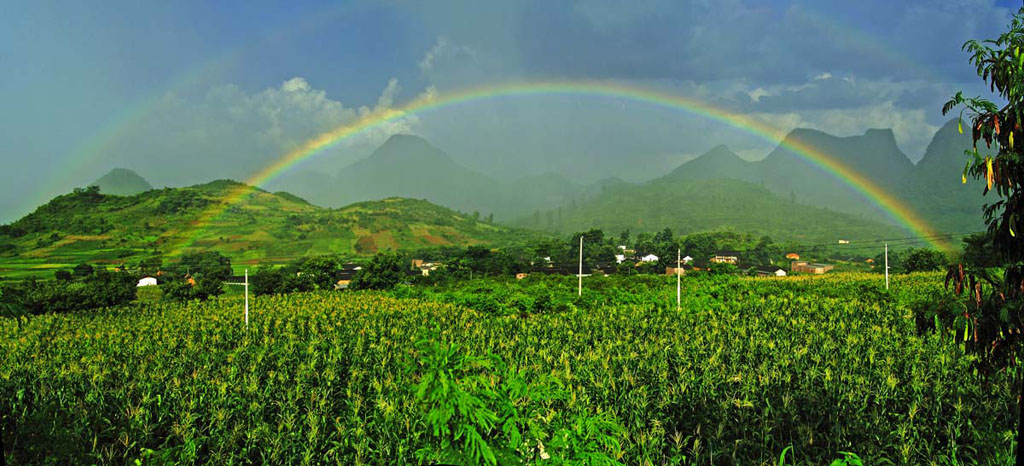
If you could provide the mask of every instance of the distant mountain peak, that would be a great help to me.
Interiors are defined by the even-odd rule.
[[[692,179],[725,178],[731,178],[745,180],[753,179],[752,164],[740,157],[725,145],[717,145],[699,156],[685,162],[661,179],[665,180]]]
[[[883,138],[890,138],[895,140],[894,134],[891,128],[870,128],[865,131],[864,136],[867,136]]]
[[[950,119],[934,135],[921,159],[917,163],[918,172],[932,173],[935,177],[940,173],[950,179],[955,179],[960,175],[967,158],[964,154],[964,150],[972,147],[972,140],[969,132],[960,133],[956,119]],[[985,150],[983,145],[979,148],[984,154]]]
[[[738,158],[740,157],[727,146],[723,144],[720,144],[715,146],[703,154],[698,157],[734,157]]]
[[[431,144],[423,138],[412,134],[396,134],[391,136],[379,147],[366,158],[353,165],[374,161],[384,163],[415,161],[452,164],[456,163],[449,155]]]
[[[399,133],[390,136],[377,150],[385,148],[399,146],[397,147],[422,146],[434,148],[428,141],[421,137],[413,134]]]
[[[945,122],[941,128],[936,132],[936,137],[940,134],[960,134],[959,125],[958,119],[954,118]]]
[[[124,168],[115,168],[95,181],[89,184],[89,186],[98,186],[103,194],[127,196],[133,195],[153,189],[152,185],[141,176],[132,170]]]

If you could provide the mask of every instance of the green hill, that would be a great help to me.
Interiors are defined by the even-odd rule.
[[[652,232],[668,227],[679,234],[725,229],[758,235],[765,234],[778,241],[792,241],[806,244],[835,243],[839,239],[857,240],[905,236],[904,232],[897,227],[851,215],[797,203],[774,194],[765,187],[738,180],[723,179],[682,181],[663,179],[640,185],[620,185],[607,188],[604,193],[591,200],[560,208],[540,216],[553,218],[550,228],[533,216],[521,218],[516,225],[566,232],[584,230],[595,226],[613,234],[628,229],[633,232]]]
[[[153,189],[149,182],[132,170],[121,168],[115,168],[88,186],[98,186],[102,193],[111,195],[130,196]]]
[[[37,268],[44,272],[55,267],[87,262],[111,264],[132,263],[140,258],[158,254],[168,259],[187,250],[208,249],[224,253],[237,263],[290,260],[301,256],[333,253],[367,255],[380,251],[451,245],[502,245],[521,241],[534,234],[485,222],[423,200],[396,198],[358,203],[336,209],[320,208],[288,193],[272,193],[227,179],[190,187],[153,190],[127,197],[104,195],[95,189],[81,190],[57,197],[16,222],[0,227],[0,276],[14,276]],[[239,193],[238,201],[229,205],[227,199]]]

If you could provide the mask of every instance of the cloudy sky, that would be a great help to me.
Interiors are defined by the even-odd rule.
[[[157,187],[193,184],[224,177],[244,179],[317,134],[426,95],[441,99],[461,89],[495,83],[570,80],[598,81],[678,95],[761,121],[782,134],[796,127],[812,127],[838,135],[858,135],[868,128],[892,128],[903,152],[917,161],[935,130],[945,121],[939,110],[942,102],[958,89],[984,94],[959,48],[967,38],[990,38],[1004,30],[1016,3],[984,0],[900,1],[745,0],[620,2],[480,1],[306,2],[49,2],[13,0],[0,17],[0,157],[0,221],[11,221],[57,194],[88,183],[115,167],[135,169]],[[420,134],[470,168],[506,178],[552,171],[586,182],[611,175],[634,181],[653,177],[718,144],[726,144],[746,159],[763,158],[776,142],[694,114],[612,97],[569,95],[524,95],[471,101],[401,118],[331,148],[294,168],[332,173],[369,153],[392,133]]]

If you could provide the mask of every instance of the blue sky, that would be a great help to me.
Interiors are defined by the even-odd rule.
[[[0,221],[13,220],[56,194],[87,183],[118,165],[136,170],[157,186],[192,184],[218,177],[244,178],[302,140],[357,117],[360,110],[399,105],[425,92],[447,93],[462,87],[511,80],[568,79],[604,80],[675,93],[752,115],[783,130],[807,126],[842,135],[858,134],[871,127],[892,127],[904,152],[915,161],[945,118],[938,111],[942,101],[958,89],[982,93],[959,46],[967,39],[992,37],[1004,29],[1015,3],[978,0],[902,2],[790,1],[759,0],[615,2],[425,2],[403,1],[367,2],[46,2],[9,1],[0,20],[0,95],[0,155],[8,168],[0,175]],[[700,118],[620,102],[556,97],[480,103],[397,122],[321,155],[298,169],[334,171],[365,155],[392,132],[421,134],[469,167],[507,178],[552,170],[585,181],[610,176],[639,180],[656,175],[722,142],[752,160],[769,152],[772,143]]]

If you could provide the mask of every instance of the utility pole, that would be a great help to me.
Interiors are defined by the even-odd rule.
[[[244,283],[245,295],[245,322],[246,328],[248,328],[249,320],[249,288],[248,273],[248,269],[245,269],[245,279]]]
[[[680,266],[681,248],[677,248],[677,265],[676,269],[677,283],[677,311],[681,309],[681,273]]]
[[[582,296],[582,271],[583,249],[583,237],[582,233],[580,238],[579,255],[579,269],[578,278],[579,283],[578,286],[578,296]]]
[[[248,328],[249,320],[249,290],[248,269],[245,269],[244,281],[235,283],[231,282],[225,282],[226,285],[243,286],[245,295],[244,300],[244,320],[246,328]]]
[[[888,255],[888,251],[887,242],[885,245],[885,278],[886,290],[889,290],[889,274]]]

